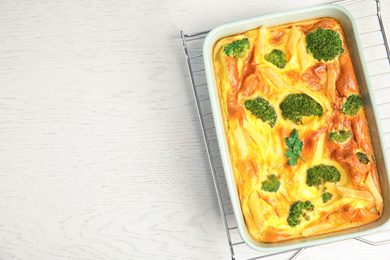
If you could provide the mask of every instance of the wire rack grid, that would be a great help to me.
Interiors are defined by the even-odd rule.
[[[226,182],[218,145],[209,98],[203,61],[202,48],[204,39],[209,31],[204,31],[193,33],[186,33],[180,31],[184,51],[184,55],[187,63],[190,81],[193,91],[196,106],[198,113],[214,184],[219,205],[232,259],[246,259],[251,260],[275,257],[292,260],[297,258],[306,248],[302,248],[293,250],[274,253],[260,253],[248,247],[243,241],[238,233],[237,224],[234,217]],[[357,24],[365,56],[381,118],[381,121],[387,141],[390,137],[390,113],[385,111],[390,111],[390,102],[386,101],[386,96],[390,96],[390,51],[381,14],[381,7],[380,0],[346,0],[333,3],[344,7],[352,13]],[[390,228],[376,233],[370,236],[370,240],[366,238],[358,237],[354,239],[372,246],[379,246],[390,243],[389,235]],[[390,140],[388,140],[386,150],[390,153]]]

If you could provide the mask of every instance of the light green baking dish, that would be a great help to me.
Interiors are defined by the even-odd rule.
[[[204,42],[203,49],[203,53],[207,82],[217,137],[226,179],[233,209],[239,232],[244,242],[250,247],[256,250],[266,252],[275,252],[295,249],[305,247],[309,247],[321,244],[329,243],[374,233],[386,227],[390,222],[389,169],[389,165],[386,151],[385,141],[381,126],[380,119],[376,104],[357,29],[355,22],[352,16],[345,8],[331,4],[327,4],[262,16],[219,26],[212,30],[207,36]],[[375,222],[363,226],[319,236],[272,243],[259,243],[252,239],[247,230],[242,213],[231,162],[228,149],[228,144],[226,139],[214,72],[212,52],[215,42],[224,37],[240,33],[257,28],[263,25],[268,26],[281,25],[287,23],[317,18],[322,17],[331,17],[335,18],[342,24],[348,43],[354,68],[361,91],[364,98],[366,111],[376,158],[379,175],[384,201],[384,212],[380,219]]]

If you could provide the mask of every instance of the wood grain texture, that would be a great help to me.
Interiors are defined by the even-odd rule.
[[[179,31],[192,32],[209,29],[221,24],[259,15],[314,4],[309,0],[255,1],[226,1],[219,3],[204,0],[176,1],[27,1],[15,0],[1,3],[0,18],[0,259],[228,259],[230,255],[211,176],[183,55]],[[306,250],[298,259],[326,259],[330,258],[355,259],[369,258],[388,259],[390,246],[370,247],[353,240]],[[378,77],[375,91],[387,140],[390,148],[390,117],[388,99],[390,92],[387,80]],[[386,24],[390,31],[390,5],[386,2],[382,6]],[[379,70],[385,66],[378,63]],[[322,0],[315,3],[331,2]]]

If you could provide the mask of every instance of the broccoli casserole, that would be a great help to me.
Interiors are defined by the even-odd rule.
[[[374,153],[362,97],[356,78],[346,40],[340,23],[331,17],[311,20],[270,27],[262,27],[239,34],[223,38],[214,44],[213,55],[214,67],[225,132],[244,219],[249,232],[257,242],[274,242],[323,234],[359,226],[375,221],[383,214],[383,203]]]

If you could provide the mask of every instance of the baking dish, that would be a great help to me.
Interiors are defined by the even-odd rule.
[[[220,26],[211,31],[206,38],[203,50],[206,74],[214,120],[223,164],[231,200],[239,231],[244,242],[254,249],[267,252],[276,251],[289,250],[303,247],[307,247],[370,234],[383,228],[389,223],[390,211],[388,208],[389,198],[388,163],[384,147],[384,139],[374,98],[358,35],[354,21],[348,11],[341,7],[334,5],[321,5],[302,9],[263,16]],[[319,236],[272,243],[259,243],[253,240],[247,231],[241,209],[229,154],[227,141],[225,136],[223,123],[216,85],[213,64],[212,50],[215,42],[221,38],[257,28],[263,25],[268,27],[275,25],[280,25],[293,22],[312,19],[321,17],[332,17],[337,19],[342,25],[347,39],[360,89],[365,101],[365,108],[371,133],[371,138],[373,143],[382,190],[384,201],[384,211],[382,217],[376,222],[363,226],[333,233]]]

